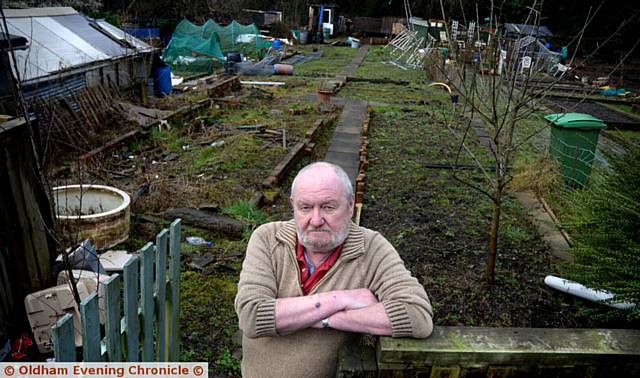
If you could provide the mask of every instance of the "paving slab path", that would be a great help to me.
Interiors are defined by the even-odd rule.
[[[359,168],[360,158],[359,151],[362,144],[362,126],[367,116],[368,110],[368,101],[345,99],[344,106],[324,160],[340,166],[345,170],[351,180],[352,184],[355,190],[355,183]],[[364,45],[359,48],[358,53],[345,68],[342,73],[336,76],[334,80],[342,82],[342,86],[346,85],[346,77],[354,75],[356,70],[363,61],[368,51],[368,45]]]
[[[358,174],[360,159],[359,151],[362,144],[362,126],[368,112],[366,101],[351,100],[347,100],[345,104],[332,138],[324,160],[340,166],[346,171],[351,181],[355,189],[355,181]]]

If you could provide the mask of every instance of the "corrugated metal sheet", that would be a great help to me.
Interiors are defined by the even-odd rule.
[[[97,49],[110,56],[119,56],[129,54],[131,53],[131,49],[127,49],[117,43],[114,43],[113,39],[95,29],[87,19],[87,18],[79,14],[57,17],[56,20],[77,35],[82,35],[85,40]]]
[[[86,84],[85,74],[77,74],[66,77],[64,80],[58,80],[47,82],[46,84],[40,85],[35,84],[32,88],[27,88],[24,92],[26,102],[29,104],[34,99],[45,99],[55,97],[67,97],[85,88]],[[71,101],[73,108],[77,107],[74,101]]]
[[[144,51],[148,51],[154,49],[142,41],[126,33],[122,30],[114,26],[103,20],[97,20],[97,23],[103,32],[105,32],[112,37],[120,41],[132,46],[137,50]]]
[[[95,21],[80,14],[71,8],[43,8],[16,10],[6,10],[8,27],[11,34],[26,37],[29,41],[29,49],[15,52],[19,77],[23,83],[29,83],[45,80],[50,80],[57,74],[75,69],[88,70],[92,69],[92,64],[107,61],[111,61],[143,53],[152,52],[154,48],[102,20]]]

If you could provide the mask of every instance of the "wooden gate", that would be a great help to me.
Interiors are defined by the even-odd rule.
[[[87,362],[130,362],[177,361],[179,356],[180,331],[179,326],[179,293],[181,220],[177,219],[171,224],[169,229],[164,229],[157,235],[155,247],[151,241],[139,251],[139,255],[130,259],[124,267],[123,274],[113,274],[106,283],[104,290],[105,312],[105,334],[101,336],[99,309],[97,292],[88,296],[80,303],[82,343],[82,361]],[[66,314],[52,327],[55,361],[60,362],[76,362],[76,354],[72,314]],[[124,293],[121,299],[121,285]],[[122,306],[124,317],[120,316]]]

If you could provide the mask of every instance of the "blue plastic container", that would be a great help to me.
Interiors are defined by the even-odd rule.
[[[300,38],[299,40],[300,44],[307,44],[308,42],[308,31],[304,30],[303,30],[301,31],[300,32]]]
[[[166,65],[155,68],[153,72],[153,77],[155,85],[155,94],[158,96],[163,96],[171,94],[172,92],[171,71],[170,66]]]

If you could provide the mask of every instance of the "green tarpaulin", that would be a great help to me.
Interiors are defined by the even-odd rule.
[[[234,21],[227,25],[221,26],[211,19],[200,26],[196,25],[185,19],[180,22],[176,27],[169,43],[163,54],[163,60],[175,69],[183,71],[211,71],[213,63],[223,63],[225,54],[229,52],[239,52],[246,56],[258,57],[262,54],[263,42],[258,29],[255,24],[243,25]]]

